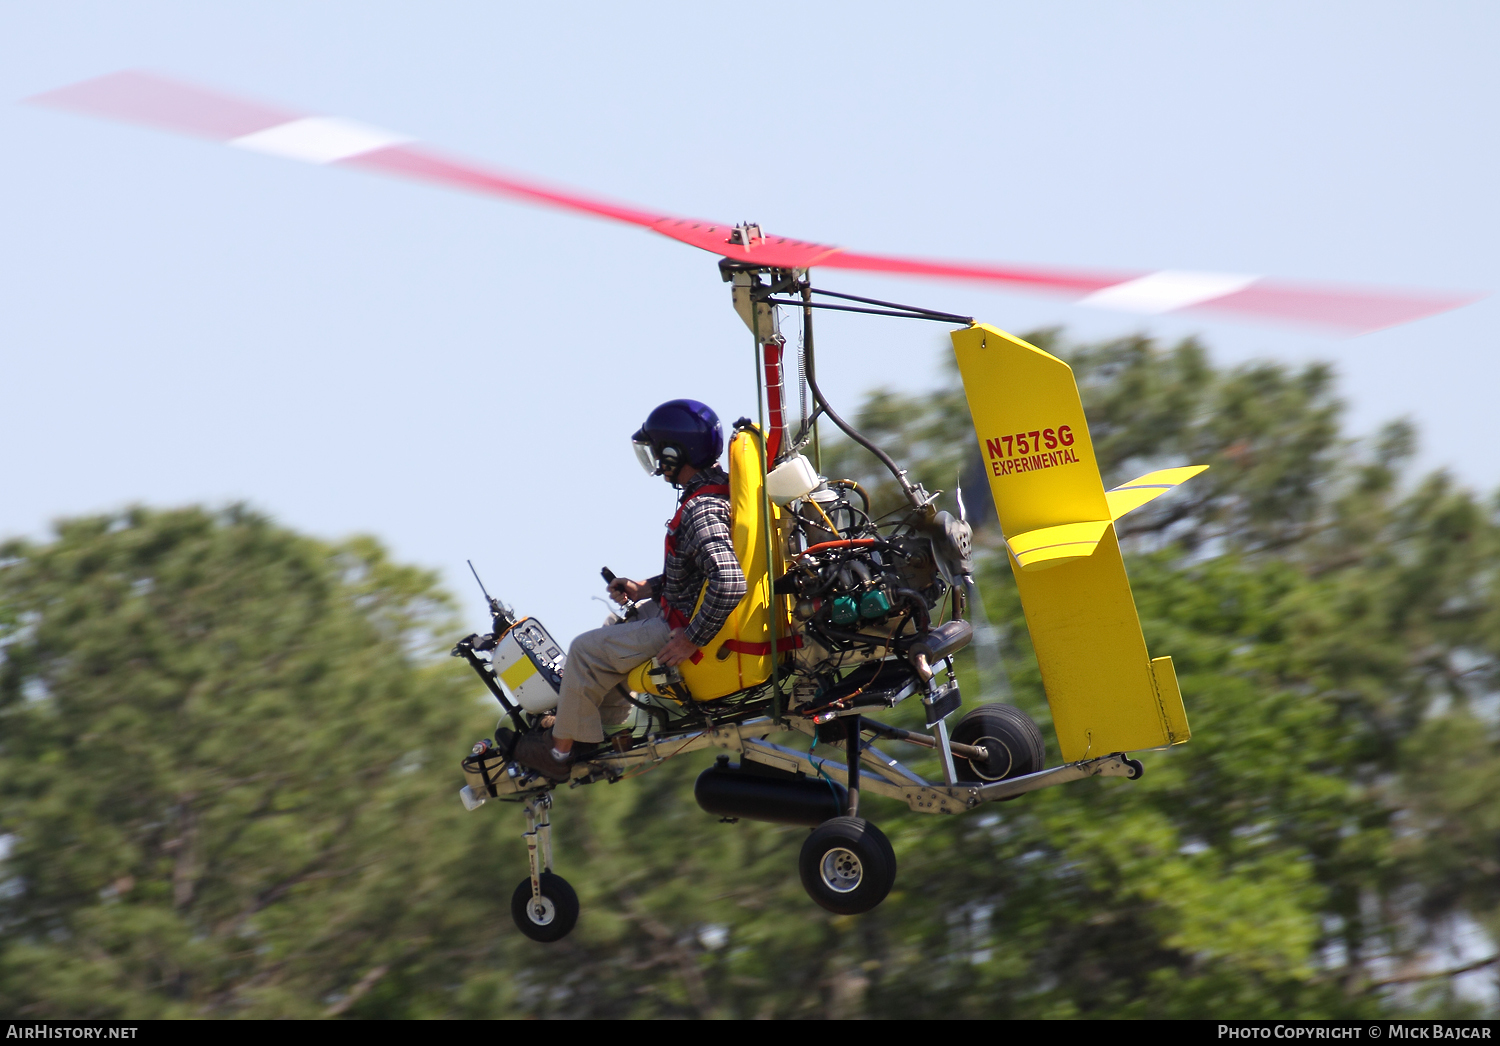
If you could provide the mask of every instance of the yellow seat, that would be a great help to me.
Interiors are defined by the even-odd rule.
[[[767,569],[767,543],[765,521],[764,478],[758,430],[748,429],[737,431],[729,443],[728,464],[733,549],[747,581],[747,592],[717,635],[703,649],[698,663],[685,662],[678,667],[687,691],[695,701],[712,701],[765,683],[772,676],[772,605],[786,603],[771,592],[773,572]],[[631,671],[626,684],[633,691],[674,699],[674,695],[660,689],[648,674],[650,661]],[[781,626],[777,631],[784,649],[788,632],[785,608],[781,607]],[[775,575],[784,570],[778,547]],[[781,510],[773,505],[772,512],[779,516]]]

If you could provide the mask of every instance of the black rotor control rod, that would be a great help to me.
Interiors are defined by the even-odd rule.
[[[772,298],[764,299],[767,304],[792,307],[802,307],[899,318],[908,318],[958,324],[966,326],[972,325],[973,318],[944,313],[922,310],[898,308],[872,308]]]

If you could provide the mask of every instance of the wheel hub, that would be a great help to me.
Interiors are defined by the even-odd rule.
[[[970,765],[976,774],[984,781],[998,781],[1004,779],[1010,772],[1014,764],[1014,756],[1007,745],[1000,739],[988,736],[982,736],[975,739],[972,744],[985,747],[990,754],[990,758],[983,764],[971,761]],[[1003,768],[1000,768],[1001,759],[997,758],[997,753],[1003,753]],[[1000,769],[998,773],[986,773],[993,768]]]
[[[840,894],[852,892],[859,886],[863,878],[863,868],[858,856],[850,850],[841,847],[831,849],[825,854],[820,866],[820,871],[823,882],[830,890]]]
[[[551,899],[543,895],[529,901],[526,908],[527,914],[531,922],[539,926],[545,926],[551,924],[556,915],[556,909]]]

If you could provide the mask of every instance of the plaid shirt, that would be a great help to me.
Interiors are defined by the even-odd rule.
[[[675,536],[675,554],[667,556],[662,574],[649,580],[652,596],[659,597],[690,620],[685,636],[695,645],[703,648],[719,631],[747,592],[747,583],[732,546],[729,501],[722,495],[705,494],[685,503]],[[716,464],[697,473],[683,489],[679,503],[704,485],[729,483],[726,473]],[[701,607],[694,613],[700,591],[704,593]]]

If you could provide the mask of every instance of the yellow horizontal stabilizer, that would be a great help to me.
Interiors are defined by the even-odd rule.
[[[1112,520],[1118,520],[1125,514],[1146,504],[1191,478],[1208,469],[1207,465],[1196,465],[1153,471],[1105,492]]]
[[[1034,530],[1006,539],[1011,554],[1023,570],[1032,571],[1048,568],[1070,560],[1088,557],[1095,551],[1110,521],[1102,520],[1066,524]]]

